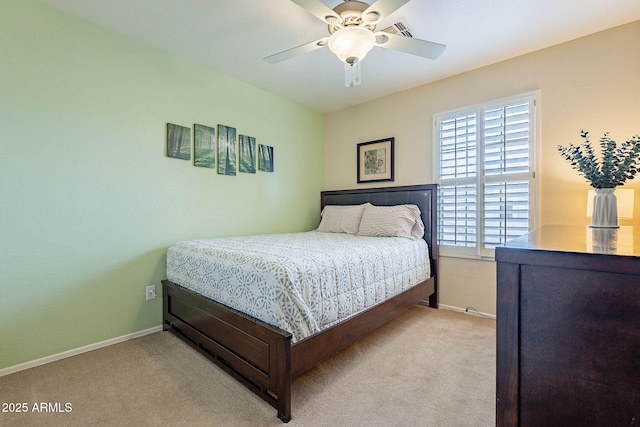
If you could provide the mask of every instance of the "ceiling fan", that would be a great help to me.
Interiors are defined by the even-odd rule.
[[[291,58],[327,46],[345,65],[345,83],[346,87],[359,85],[361,81],[359,64],[373,47],[377,46],[407,53],[430,59],[437,59],[445,49],[445,45],[415,38],[402,36],[382,31],[376,32],[376,25],[386,17],[411,0],[378,0],[370,5],[362,1],[348,0],[331,9],[319,0],[290,0],[328,24],[329,36],[284,51],[264,58],[266,62],[274,64]]]

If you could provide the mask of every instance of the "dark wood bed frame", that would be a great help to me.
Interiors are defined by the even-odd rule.
[[[321,192],[321,207],[328,205],[351,205],[369,202],[375,205],[417,204],[420,208],[425,228],[425,239],[429,245],[432,277],[410,289],[330,328],[292,344],[290,333],[211,300],[167,280],[163,280],[163,329],[171,331],[278,410],[278,416],[284,423],[291,420],[291,384],[292,380],[322,361],[391,320],[410,307],[427,299],[430,307],[438,307],[436,271],[438,251],[437,246],[437,184],[331,191]]]

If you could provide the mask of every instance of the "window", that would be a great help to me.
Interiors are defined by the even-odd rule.
[[[528,232],[534,225],[534,160],[538,93],[518,97],[435,115],[435,161],[436,181],[440,184],[438,216],[439,226],[439,244],[443,255],[492,257],[496,246]]]

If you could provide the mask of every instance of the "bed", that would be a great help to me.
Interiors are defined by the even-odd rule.
[[[401,290],[397,295],[382,300],[378,297],[372,297],[375,301],[356,314],[345,313],[344,320],[328,317],[328,326],[303,328],[281,327],[260,319],[263,314],[253,316],[215,300],[218,295],[208,295],[188,288],[189,275],[173,275],[171,280],[163,280],[163,329],[174,333],[275,408],[280,419],[284,422],[291,420],[291,381],[314,366],[382,325],[417,303],[427,304],[436,309],[438,305],[436,265],[437,255],[436,219],[437,185],[429,184],[410,186],[330,191],[321,192],[321,210],[328,206],[356,206],[366,204],[381,206],[414,205],[418,207],[424,228],[422,239],[428,247],[429,277],[420,277],[418,284]]]

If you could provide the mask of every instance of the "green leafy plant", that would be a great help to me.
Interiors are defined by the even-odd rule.
[[[601,160],[597,158],[589,138],[589,132],[581,130],[580,134],[583,139],[583,143],[579,145],[570,144],[566,147],[558,145],[558,149],[562,157],[571,163],[572,167],[578,171],[595,188],[614,188],[632,179],[638,171],[638,159],[640,155],[640,135],[635,135],[618,147],[617,143],[611,139],[608,132],[600,139]]]

